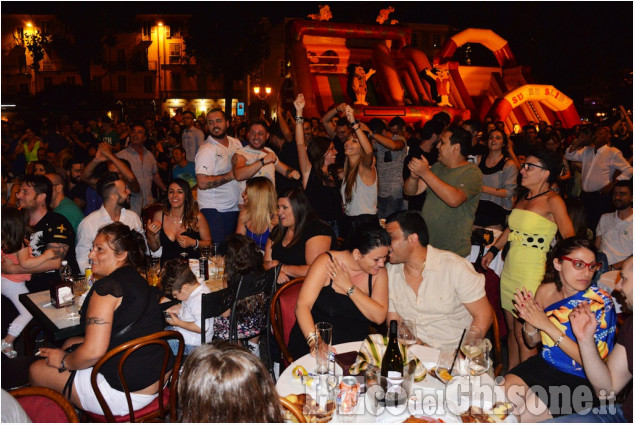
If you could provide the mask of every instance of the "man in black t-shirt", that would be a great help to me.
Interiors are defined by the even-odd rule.
[[[49,210],[48,206],[52,193],[52,184],[45,176],[27,176],[21,186],[17,197],[19,207],[28,211],[31,226],[33,231],[30,237],[30,244],[33,256],[38,257],[48,250],[53,250],[57,255],[36,268],[27,270],[22,268],[18,265],[9,265],[3,262],[3,271],[10,273],[32,273],[32,279],[25,284],[31,293],[49,289],[49,283],[59,278],[58,272],[62,260],[67,260],[75,275],[79,272],[75,256],[75,233],[71,225],[65,217]]]

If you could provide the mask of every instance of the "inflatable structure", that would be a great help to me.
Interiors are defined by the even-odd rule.
[[[423,51],[410,46],[411,30],[404,27],[336,23],[315,21],[296,20],[289,23],[287,37],[287,55],[290,60],[294,94],[304,93],[306,101],[305,115],[310,116],[321,116],[332,106],[343,102],[354,105],[358,117],[365,121],[375,118],[390,119],[398,115],[410,123],[424,123],[441,111],[447,112],[453,119],[465,120],[471,117],[482,120],[487,116],[504,122],[509,133],[515,124],[524,125],[530,121],[551,123],[558,118],[568,128],[581,122],[571,99],[552,86],[534,84],[527,67],[518,66],[507,41],[488,29],[467,29],[453,36],[445,44],[431,63]],[[491,50],[498,62],[499,67],[463,66],[452,60],[455,51],[466,43],[479,43]],[[352,73],[361,69],[374,74],[366,82],[363,103],[359,103],[352,89]]]

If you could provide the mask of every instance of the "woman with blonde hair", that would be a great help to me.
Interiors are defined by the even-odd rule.
[[[267,177],[255,177],[250,179],[246,183],[246,188],[242,194],[244,203],[244,207],[241,211],[239,215],[237,227],[235,233],[245,235],[254,240],[261,251],[264,251],[271,229],[278,224],[277,209],[277,197],[275,189],[272,182]]]

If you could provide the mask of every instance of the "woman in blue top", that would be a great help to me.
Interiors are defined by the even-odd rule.
[[[237,227],[235,233],[244,235],[254,240],[259,249],[264,252],[271,230],[278,224],[277,207],[277,195],[273,184],[267,177],[254,177],[246,181],[246,188],[242,194],[244,206],[239,215]]]
[[[571,237],[559,243],[553,250],[553,265],[557,273],[556,282],[544,283],[537,288],[535,296],[524,288],[516,291],[515,304],[519,317],[524,320],[523,333],[526,345],[533,347],[542,342],[541,353],[521,363],[505,376],[505,386],[508,397],[524,388],[526,396],[520,405],[516,402],[521,422],[537,422],[550,417],[549,413],[556,416],[578,412],[588,406],[583,402],[597,404],[599,400],[594,395],[591,384],[585,375],[578,345],[569,320],[569,314],[579,303],[588,303],[598,325],[595,334],[595,342],[600,355],[604,360],[613,348],[615,337],[616,314],[611,296],[591,283],[595,272],[601,268],[601,263],[596,263],[596,247],[586,239]],[[531,412],[522,405],[534,406],[536,394],[548,406],[549,412]],[[556,393],[562,393],[564,386],[567,393],[562,401]]]

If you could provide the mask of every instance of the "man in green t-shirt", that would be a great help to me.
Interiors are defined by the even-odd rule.
[[[404,181],[404,194],[410,196],[419,194],[427,190],[428,192],[422,211],[423,216],[429,228],[430,244],[438,248],[454,252],[463,257],[469,257],[471,250],[471,232],[482,186],[482,175],[477,166],[466,161],[471,148],[471,138],[468,132],[457,126],[451,126],[441,134],[437,146],[439,153],[438,162],[431,167],[425,157],[413,158],[408,165],[412,175]]]
[[[64,179],[59,175],[55,173],[51,173],[44,175],[53,185],[52,197],[49,205],[53,211],[65,217],[70,223],[75,233],[77,233],[77,227],[84,217],[83,213],[73,201],[66,197],[64,193],[65,183]]]

